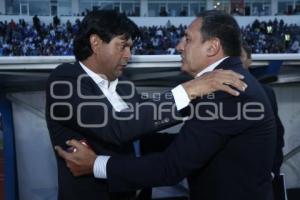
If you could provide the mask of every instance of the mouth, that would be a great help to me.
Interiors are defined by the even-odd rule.
[[[119,65],[120,68],[125,68],[126,66],[126,64],[122,65]]]
[[[128,63],[127,62],[123,62],[119,64],[119,66],[124,67],[126,67]]]
[[[185,58],[182,54],[181,56],[181,62],[183,63],[185,59]]]
[[[118,69],[121,71],[123,71],[126,66],[127,66],[127,62],[126,64],[122,64],[118,65]]]

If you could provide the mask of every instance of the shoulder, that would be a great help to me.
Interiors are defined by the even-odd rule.
[[[78,63],[63,63],[59,65],[51,72],[55,74],[64,73],[70,74],[75,71],[78,71],[79,67],[80,67]]]
[[[80,67],[78,63],[65,63],[58,65],[51,73],[48,79],[55,79],[57,77],[65,77],[63,78],[72,77],[77,77],[81,72]]]
[[[235,65],[227,68],[225,69],[229,69],[243,75],[244,77],[243,81],[248,85],[248,86],[245,91],[240,91],[239,90],[240,94],[239,96],[234,96],[230,94],[223,91],[217,91],[211,94],[199,99],[195,103],[201,102],[201,104],[205,104],[202,102],[208,102],[208,106],[209,105],[213,103],[219,103],[222,105],[230,107],[236,107],[237,104],[244,104],[250,102],[259,102],[263,104],[267,104],[267,97],[266,93],[262,87],[262,85],[257,81],[255,77],[253,77],[249,71],[244,69],[243,67],[239,65]]]

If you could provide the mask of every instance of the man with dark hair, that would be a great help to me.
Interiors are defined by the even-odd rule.
[[[171,185],[188,176],[190,200],[272,200],[271,172],[276,141],[274,116],[266,96],[259,83],[248,71],[243,68],[240,58],[241,48],[241,38],[239,26],[232,16],[223,12],[214,10],[215,11],[204,11],[190,24],[177,48],[182,57],[182,70],[195,77],[202,77],[203,73],[217,69],[230,69],[243,74],[248,87],[246,91],[237,97],[232,96],[220,91],[210,95],[195,99],[191,102],[192,106],[190,119],[186,121],[179,134],[170,146],[163,152],[137,158],[122,156],[98,156],[92,151],[74,140],[69,141],[68,144],[75,147],[79,150],[73,154],[63,151],[60,147],[56,147],[59,155],[65,159],[73,174],[77,176],[92,173],[93,166],[102,165],[101,171],[93,172],[95,176],[103,180],[107,179],[110,191],[119,192],[152,186]]]
[[[247,69],[249,69],[250,66],[252,62],[252,58],[251,53],[252,51],[251,46],[250,48],[244,40],[242,43],[241,59],[242,62],[244,67]]]
[[[160,101],[154,101],[144,105],[135,90],[134,85],[121,76],[122,72],[131,56],[131,48],[138,31],[137,26],[128,18],[124,15],[111,10],[90,11],[82,21],[74,42],[74,53],[77,61],[73,64],[63,64],[54,69],[49,78],[46,91],[46,118],[52,144],[62,146],[70,152],[76,152],[77,148],[67,148],[66,141],[73,138],[81,141],[81,143],[91,148],[97,153],[103,153],[109,155],[127,155],[134,156],[133,142],[143,134],[147,134],[167,127],[177,122],[175,116],[179,115],[178,111],[187,106],[191,99],[218,90],[222,90],[234,95],[238,95],[236,90],[232,89],[229,84],[242,91],[245,87],[244,83],[239,80],[240,75],[232,71],[220,71],[208,74],[207,76],[184,83],[174,88],[169,95],[162,95]],[[133,199],[136,192],[109,192],[107,181],[95,178],[91,175],[80,177],[73,177],[63,159],[57,157],[59,200],[81,200],[85,199],[92,200],[96,199],[107,200]],[[158,108],[162,108],[169,112],[153,112]],[[174,104],[176,105],[175,115],[171,112]],[[96,166],[93,170],[97,171],[101,169]]]
[[[275,92],[274,91],[271,87],[265,84],[261,84],[270,102],[273,112],[275,116],[276,124],[276,151],[275,155],[272,169],[273,183],[274,198],[277,199],[282,199],[280,198],[282,194],[280,192],[281,188],[280,184],[283,184],[280,176],[280,170],[283,160],[283,152],[282,150],[284,146],[284,128],[278,114],[278,109]],[[252,61],[251,54],[251,49],[247,44],[245,41],[242,44],[242,50],[241,59],[245,68],[245,69],[249,69],[250,66]]]

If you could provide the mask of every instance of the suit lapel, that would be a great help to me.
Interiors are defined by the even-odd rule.
[[[88,96],[101,96],[103,97],[98,100],[106,104],[109,108],[110,109],[112,109],[112,105],[111,104],[103,93],[101,89],[99,87],[93,80],[83,69],[80,65],[79,62],[76,62],[74,66],[75,69],[77,73],[77,79],[78,77],[83,75],[83,77],[81,80],[81,92],[86,91],[87,91],[87,94],[84,94],[88,97],[86,98],[89,99]],[[94,101],[92,98],[91,99],[91,101]]]
[[[117,86],[116,90],[119,95],[126,103],[130,103],[134,105],[135,103],[139,101],[138,98],[137,91],[135,89],[135,85],[134,87],[133,83],[129,84],[126,84],[126,82],[131,82],[127,80],[123,77],[120,77],[119,80],[119,82]],[[133,92],[133,96],[132,94]],[[125,83],[122,83],[123,82]],[[124,98],[125,97],[127,98]]]

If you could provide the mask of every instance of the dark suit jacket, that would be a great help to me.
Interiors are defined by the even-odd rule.
[[[70,139],[81,139],[85,138],[94,151],[99,154],[114,155],[130,155],[134,157],[134,151],[132,141],[138,138],[143,134],[151,133],[156,130],[164,128],[175,123],[173,118],[171,112],[161,112],[161,118],[156,119],[153,115],[157,115],[154,107],[158,108],[159,102],[153,102],[140,106],[136,106],[136,103],[142,103],[132,84],[119,83],[117,89],[118,95],[124,96],[124,101],[128,104],[133,105],[132,112],[126,111],[113,114],[113,107],[96,84],[85,72],[78,63],[73,64],[63,64],[57,67],[51,74],[48,81],[46,92],[46,115],[47,123],[51,139],[53,145],[59,145],[66,148],[65,142]],[[74,178],[66,166],[64,160],[57,156],[59,197],[59,200],[81,200],[86,199],[90,200],[97,199],[105,200],[112,199],[130,199],[134,193],[109,193],[107,182],[104,180],[95,179],[92,175]],[[170,109],[175,104],[172,95],[162,95],[160,99],[166,103],[163,109]],[[124,120],[119,120],[115,117],[118,117]],[[120,77],[120,81],[125,80]]]
[[[280,173],[280,168],[282,164],[283,160],[283,153],[282,149],[284,146],[284,128],[282,123],[279,117],[278,112],[278,108],[275,94],[273,90],[270,86],[263,84],[262,85],[264,90],[268,97],[270,102],[275,116],[277,133],[277,139],[276,152],[272,171],[277,177]]]
[[[253,76],[243,68],[240,59],[236,57],[228,57],[217,68],[230,69],[244,75],[248,88],[238,98],[223,92],[216,92],[214,96],[210,95],[194,101],[193,104],[196,115],[187,121],[174,141],[165,152],[138,158],[132,158],[116,156],[111,157],[107,164],[107,173],[110,191],[123,191],[152,186],[172,185],[188,176],[191,200],[272,200],[271,172],[274,156],[276,141],[275,119],[267,97],[261,86]],[[259,109],[254,112],[250,112],[246,109]]]

